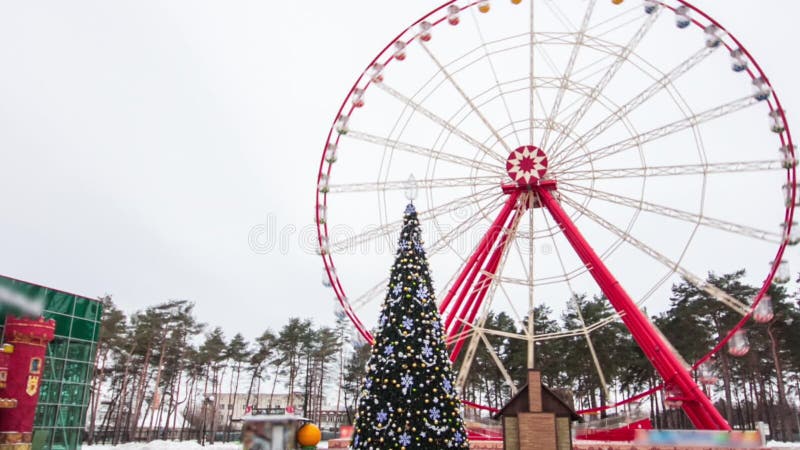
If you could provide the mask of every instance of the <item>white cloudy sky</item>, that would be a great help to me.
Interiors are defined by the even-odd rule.
[[[194,300],[201,320],[252,337],[268,326],[277,327],[289,316],[312,316],[319,322],[331,322],[333,307],[330,292],[321,286],[318,256],[302,251],[297,239],[311,232],[317,165],[331,120],[353,80],[390,38],[433,6],[431,2],[419,0],[392,1],[219,2],[193,0],[162,2],[121,1],[9,2],[0,3],[0,158],[3,213],[0,217],[0,273],[93,297],[108,293],[128,312],[165,299],[184,298]],[[800,101],[793,31],[800,4],[788,1],[700,0],[695,2],[734,32],[758,59],[780,93],[792,124]],[[251,229],[268,223],[292,230],[287,252],[253,253],[247,241]]]

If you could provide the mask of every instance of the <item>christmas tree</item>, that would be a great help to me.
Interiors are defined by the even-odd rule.
[[[437,308],[427,261],[421,239],[418,218],[413,204],[409,204],[405,211],[403,228],[389,282],[388,290],[379,319],[379,327],[367,367],[367,375],[359,400],[352,446],[354,450],[468,449],[469,445],[460,410],[460,401],[456,395],[450,362],[443,338],[443,329]]]

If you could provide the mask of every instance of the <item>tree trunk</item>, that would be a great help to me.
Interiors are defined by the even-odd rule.
[[[272,408],[275,389],[277,383],[279,371],[280,371],[280,365],[276,365],[275,368],[275,374],[271,391],[269,399],[269,408]],[[287,403],[287,407],[290,401],[292,400],[288,400]],[[292,395],[291,393],[290,396]]]
[[[316,394],[316,408],[315,408],[317,412],[316,423],[321,423],[322,413],[322,396],[325,384],[324,380],[325,372],[325,366],[324,361],[320,360],[320,367],[318,387]]]
[[[87,436],[87,444],[91,446],[94,442],[95,426],[97,410],[99,406],[102,387],[105,377],[104,368],[109,348],[104,346],[101,357],[99,352],[96,356],[95,361],[95,376],[92,381],[91,394],[91,410],[89,422],[89,428]]]
[[[111,399],[107,410],[103,418],[103,423],[101,424],[101,428],[103,431],[103,437],[102,441],[105,445],[109,433],[110,421],[119,398],[119,393],[117,396]],[[112,392],[116,391],[115,383],[112,378]]]
[[[169,395],[169,403],[166,402],[168,392],[166,387],[165,387],[161,395],[154,433],[155,438],[158,438],[163,435],[168,427],[168,416],[166,421],[162,423],[162,418],[164,418],[164,412],[165,406],[168,406],[167,414],[169,414],[169,408],[171,408],[173,399],[171,395]],[[174,382],[174,377],[170,378],[165,386],[168,386],[171,393]]]
[[[232,373],[229,382],[229,404],[222,407],[227,409],[223,412],[227,420],[224,427],[224,441],[227,442],[229,438],[229,432],[230,432],[233,409],[236,403],[236,394],[233,388],[234,382],[234,377]]]
[[[253,368],[253,374],[250,381],[246,398],[245,405],[246,409],[249,405],[250,407],[250,402],[253,388],[256,378],[260,377],[261,363],[260,363]]]
[[[142,371],[136,393],[136,399],[132,413],[133,415],[132,419],[129,424],[130,428],[129,434],[135,439],[137,429],[142,405],[143,405],[148,376],[149,366],[152,350],[151,345],[148,345],[145,355]]]
[[[163,364],[167,339],[166,340],[166,333],[162,338],[161,349],[158,364],[156,376],[155,384],[153,392],[153,397],[150,408],[154,410],[151,416],[149,425],[149,429],[152,433],[155,414],[154,404],[157,400],[159,403],[163,403],[163,398],[160,393],[160,383]]]
[[[339,357],[339,370],[338,377],[337,390],[336,413],[338,414],[340,407],[341,396],[342,392],[342,388],[344,381],[344,357],[343,332],[340,336]]]
[[[183,442],[187,419],[191,418],[190,414],[194,412],[194,395],[197,381],[197,377],[191,376],[189,387],[187,394],[186,401],[186,407],[184,410],[182,423],[181,428],[179,435],[179,440]],[[176,409],[176,418],[177,414],[178,409]],[[191,372],[188,373],[191,375]],[[191,431],[189,434],[191,435]],[[191,427],[191,420],[190,425]]]
[[[263,406],[260,404],[261,398],[262,380],[263,379],[259,378],[256,381],[256,397],[254,403],[254,408]]]
[[[163,433],[168,433],[171,428],[173,432],[176,428],[174,422],[177,415],[178,399],[180,392],[180,384],[182,377],[182,371],[179,365],[176,374],[171,377],[169,398],[170,398],[167,410],[167,414],[165,420]],[[170,421],[174,421],[170,427]]]
[[[293,406],[294,394],[294,385],[295,379],[297,375],[297,365],[294,360],[294,357],[292,356],[289,361],[290,366],[289,367],[289,397],[287,402],[287,406]]]
[[[770,342],[771,351],[776,375],[776,382],[778,399],[778,414],[781,432],[779,441],[788,441],[790,437],[792,426],[792,415],[787,402],[781,362],[780,360],[777,340],[774,335],[774,319],[767,327],[767,331]]]
[[[207,392],[208,385],[208,381],[210,374],[210,362],[206,367],[204,381],[202,402],[201,403],[202,425],[199,429],[198,441],[200,444],[204,444],[205,438],[205,429],[207,417],[207,404],[208,390]]]
[[[732,400],[731,383],[730,362],[726,353],[724,351],[719,353],[722,364],[723,385],[725,396],[725,417],[729,424],[733,424]]]
[[[211,437],[209,441],[212,445],[215,441],[215,435],[217,423],[216,421],[218,413],[220,390],[222,384],[220,378],[224,378],[224,367],[223,369],[222,376],[219,375],[220,366],[216,366],[214,373],[213,386],[214,396],[214,400],[212,404],[211,432]]]
[[[233,392],[234,392],[233,409],[229,410],[228,422],[227,427],[226,435],[229,440],[232,429],[232,425],[233,415],[236,410],[236,402],[238,395],[238,390],[240,378],[241,363],[237,361],[236,369],[235,382]]]
[[[182,402],[180,400],[181,386],[183,378],[183,370],[178,370],[177,382],[174,387],[172,396],[174,393],[174,406],[171,412],[172,424],[171,428],[174,433],[177,429],[177,420],[179,408]],[[167,421],[169,424],[169,416]]]
[[[114,423],[114,436],[112,440],[112,444],[115,445],[119,443],[120,435],[120,427],[124,422],[122,420],[122,416],[124,413],[124,404],[126,400],[127,388],[129,381],[129,376],[128,378],[132,353],[135,348],[135,342],[126,356],[126,361],[124,367],[120,396],[119,397],[119,401],[117,417]]]

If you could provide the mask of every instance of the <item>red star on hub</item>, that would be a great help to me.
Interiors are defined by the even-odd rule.
[[[529,185],[534,184],[543,178],[547,171],[548,162],[545,153],[540,149],[534,146],[523,146],[516,149],[509,154],[506,167],[508,174],[514,181],[520,185]]]

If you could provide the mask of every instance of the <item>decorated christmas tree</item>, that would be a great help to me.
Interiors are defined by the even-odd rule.
[[[469,449],[460,407],[460,401],[456,395],[450,362],[443,338],[443,329],[437,308],[428,265],[421,238],[418,218],[413,204],[409,204],[405,210],[403,226],[385,300],[379,318],[379,327],[367,367],[367,375],[359,400],[352,446],[353,450],[422,449]]]

